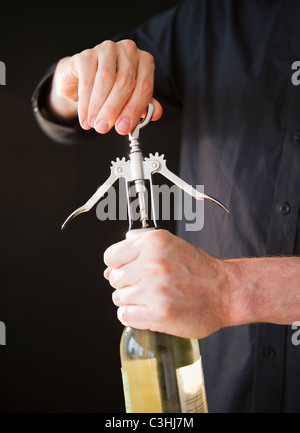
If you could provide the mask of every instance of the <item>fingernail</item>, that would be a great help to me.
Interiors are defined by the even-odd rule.
[[[126,307],[124,306],[121,307],[119,307],[117,311],[117,315],[118,319],[122,322],[121,323],[125,325],[127,313],[126,315]]]
[[[103,274],[106,279],[109,280],[110,268],[106,268]]]
[[[124,119],[121,119],[117,126],[118,126],[119,129],[125,132],[128,132],[130,129],[131,122],[126,118],[122,118]]]
[[[97,132],[105,134],[108,130],[108,123],[106,121],[102,120],[100,120],[95,126],[94,124],[94,128],[95,128]]]
[[[90,126],[87,120],[84,120],[82,124],[83,128],[86,129],[90,129]]]

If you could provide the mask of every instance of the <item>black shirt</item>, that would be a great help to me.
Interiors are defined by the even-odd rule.
[[[186,231],[186,221],[179,222],[178,234],[193,244],[219,257],[230,258],[300,254],[299,206],[300,198],[300,84],[291,78],[295,72],[292,68],[293,63],[300,60],[300,0],[189,0],[150,20],[126,37],[134,38],[139,48],[152,52],[156,63],[155,95],[166,107],[166,115],[174,109],[182,114],[183,124],[181,159],[181,177],[193,185],[204,185],[206,193],[218,198],[230,209],[230,216],[211,203],[205,204],[204,225],[202,231]],[[300,347],[292,343],[293,327],[270,324],[253,324],[223,329],[200,341],[209,411],[214,412],[300,412]],[[42,115],[40,91],[51,71],[34,94],[33,103],[38,122],[51,137],[63,143],[86,134],[78,125],[71,127],[59,125]]]

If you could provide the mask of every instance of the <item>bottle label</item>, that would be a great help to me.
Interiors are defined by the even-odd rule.
[[[125,408],[127,413],[132,413],[131,396],[130,398],[129,383],[128,374],[122,369],[121,368],[123,387],[125,404]]]
[[[126,413],[162,413],[162,408],[157,371],[157,362],[155,358],[149,359],[124,361],[122,364],[122,372],[123,386],[125,401]]]
[[[182,413],[208,413],[207,405],[203,373],[201,359],[192,364],[176,369],[176,373],[178,386],[179,395]]]

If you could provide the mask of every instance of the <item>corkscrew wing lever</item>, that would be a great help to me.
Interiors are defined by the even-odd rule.
[[[229,213],[228,209],[219,201],[210,196],[206,195],[207,194],[202,193],[188,184],[175,174],[168,169],[166,165],[166,161],[164,158],[164,154],[160,156],[157,152],[154,156],[150,153],[149,158],[145,158],[145,160],[151,161],[153,167],[156,167],[151,173],[159,173],[169,180],[178,187],[185,192],[194,198],[198,200],[205,200],[209,201],[218,205],[222,208],[228,213]]]
[[[108,179],[104,182],[104,184],[100,186],[90,199],[82,206],[77,209],[66,219],[61,228],[63,230],[70,221],[74,218],[82,213],[87,212],[98,202],[114,183],[118,178],[115,174],[113,170],[111,170],[111,174]]]

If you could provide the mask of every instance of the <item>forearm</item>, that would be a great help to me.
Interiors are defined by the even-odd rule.
[[[273,257],[271,258],[249,258],[224,261],[225,267],[227,268],[229,285],[228,289],[227,308],[230,326],[258,322],[267,322],[281,324],[291,324],[300,319],[300,257]]]

